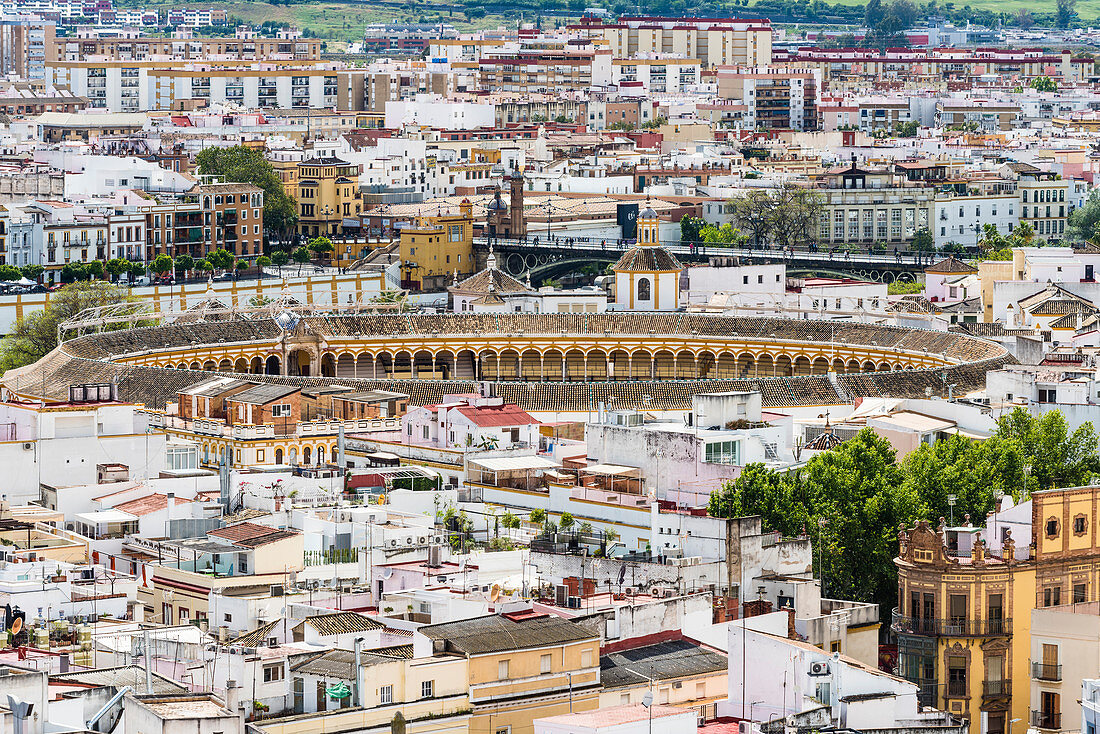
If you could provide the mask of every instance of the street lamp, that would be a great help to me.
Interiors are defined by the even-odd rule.
[[[652,734],[652,709],[654,701],[652,691],[647,691],[642,700],[642,704],[648,711],[648,717],[649,721],[648,726],[648,734]]]
[[[947,494],[947,500],[949,507],[949,512],[950,526],[954,528],[953,517],[953,509],[956,504],[957,500],[957,496],[954,494]]]

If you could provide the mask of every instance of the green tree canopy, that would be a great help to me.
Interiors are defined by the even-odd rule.
[[[169,256],[165,254],[158,254],[151,264],[151,268],[153,272],[159,275],[163,275],[172,271],[174,264],[173,259]]]
[[[28,264],[21,267],[21,272],[23,276],[31,280],[38,280],[44,272],[44,266],[37,264]]]
[[[32,312],[17,320],[11,332],[0,341],[0,368],[5,370],[30,364],[40,359],[57,346],[58,325],[89,308],[137,301],[126,288],[99,281],[95,282],[80,282],[65,286],[51,294],[44,308]],[[116,324],[103,327],[112,330],[128,328],[126,324]]]
[[[252,184],[264,190],[264,225],[268,230],[283,233],[289,231],[297,221],[297,210],[295,201],[285,192],[282,183],[271,164],[259,151],[239,145],[225,148],[206,148],[195,157],[199,174],[220,176],[227,182]]]

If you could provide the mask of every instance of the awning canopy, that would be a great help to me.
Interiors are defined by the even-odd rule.
[[[609,464],[597,464],[592,466],[581,467],[579,470],[585,473],[618,476],[638,473],[639,469],[637,467]]]
[[[560,467],[557,463],[545,458],[537,456],[520,456],[516,457],[498,457],[470,459],[469,463],[490,471],[518,471],[540,469],[555,469]]]

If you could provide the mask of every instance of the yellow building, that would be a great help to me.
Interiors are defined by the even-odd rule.
[[[316,157],[298,163],[297,179],[299,223],[297,232],[308,237],[340,235],[344,230],[343,224],[345,217],[357,220],[362,210],[362,202],[358,192],[359,166],[334,157]]]
[[[899,572],[899,607],[893,611],[892,627],[898,638],[899,674],[921,686],[921,702],[968,719],[975,734],[1011,734],[1010,721],[1019,720],[1043,732],[1062,729],[1059,696],[1044,696],[1032,708],[1028,680],[1041,676],[1043,665],[1031,666],[1031,659],[1031,612],[1034,608],[1097,600],[1100,587],[1100,541],[1094,529],[1100,518],[1100,485],[1035,492],[1030,498],[1030,538],[1013,539],[1013,526],[1019,533],[1028,502],[1004,514],[998,529],[993,515],[988,523],[990,533],[970,527],[933,529],[923,521],[901,536],[901,553],[895,562]],[[987,549],[984,537],[996,539]]]
[[[399,247],[402,271],[402,287],[419,290],[436,290],[444,288],[456,275],[461,278],[474,274],[476,266],[473,250],[473,223],[472,205],[467,199],[461,203],[459,214],[418,217],[413,227],[401,229]]]
[[[593,711],[600,706],[600,635],[564,618],[527,610],[521,612],[493,615],[421,627],[418,631],[432,640],[434,655],[463,655],[469,662],[469,700],[472,711],[469,734],[491,734],[531,732],[533,719],[573,712]]]

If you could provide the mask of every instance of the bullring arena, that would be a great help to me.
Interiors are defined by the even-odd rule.
[[[961,334],[837,322],[674,313],[619,313],[595,314],[466,314],[426,315],[359,313],[270,317],[230,313],[150,327],[94,333],[67,340],[36,364],[7,372],[2,383],[18,395],[64,400],[72,384],[117,381],[120,399],[162,409],[182,389],[208,377],[209,373],[246,373],[257,381],[302,385],[336,383],[363,390],[384,389],[409,394],[411,404],[432,404],[447,394],[477,391],[479,381],[492,383],[497,395],[530,411],[588,411],[601,402],[616,408],[687,410],[695,393],[758,389],[767,407],[846,404],[856,397],[919,397],[944,394],[949,384],[959,393],[983,387],[986,373],[1014,360],[999,344]]]

